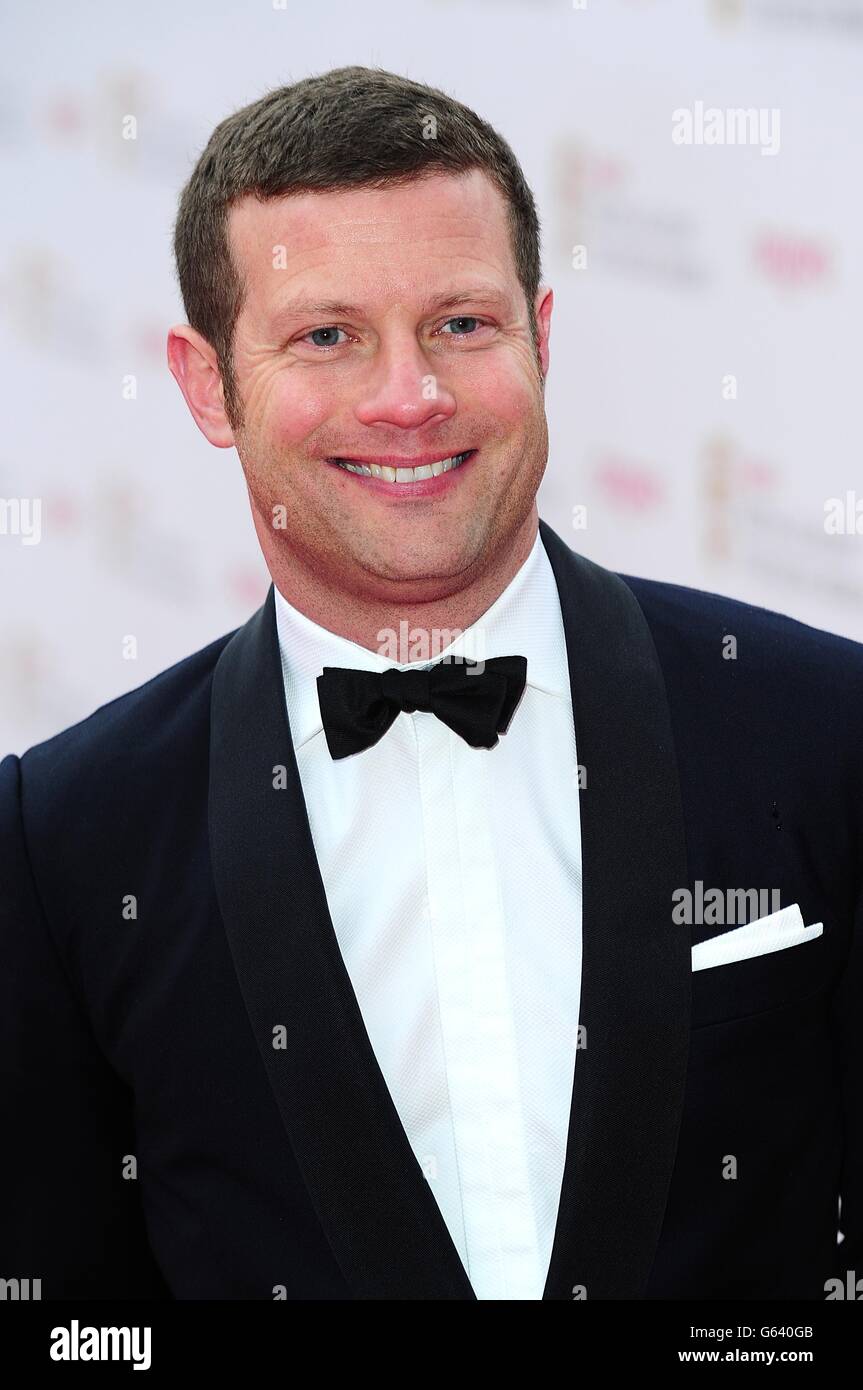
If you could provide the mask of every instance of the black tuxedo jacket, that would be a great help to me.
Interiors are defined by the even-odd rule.
[[[402,1127],[378,1066],[337,943],[313,846],[286,714],[271,590],[249,622],[46,742],[0,762],[0,1059],[5,1132],[0,1150],[0,1277],[42,1279],[42,1298],[474,1299],[472,1287]],[[587,774],[579,794],[583,850],[583,971],[580,1015],[588,1045],[578,1052],[560,1207],[544,1299],[630,1299],[825,1298],[825,1280],[863,1272],[863,646],[761,609],[697,590],[615,574],[577,555],[541,520],[565,625],[579,760]],[[691,946],[727,928],[674,923],[673,894],[700,881],[707,888],[776,889],[824,934],[793,948],[692,973]]]

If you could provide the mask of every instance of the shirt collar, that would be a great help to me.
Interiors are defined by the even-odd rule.
[[[456,655],[482,660],[513,653],[527,657],[527,685],[550,696],[571,697],[565,640],[556,581],[538,530],[529,556],[500,595],[478,619],[451,642],[422,659],[402,663],[364,647],[319,625],[288,602],[274,585],[275,612],[288,716],[295,750],[322,730],[316,682],[325,664],[379,672],[389,668],[410,669]]]

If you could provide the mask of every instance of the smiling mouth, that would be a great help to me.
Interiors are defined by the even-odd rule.
[[[330,458],[329,462],[345,470],[363,476],[373,477],[383,482],[406,484],[427,480],[458,468],[475,453],[475,448],[447,458],[413,466],[399,465],[395,466],[336,457]]]

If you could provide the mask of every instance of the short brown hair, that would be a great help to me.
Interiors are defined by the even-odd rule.
[[[539,223],[534,200],[517,160],[507,142],[471,109],[441,91],[376,67],[346,66],[274,90],[218,123],[181,194],[173,238],[178,278],[188,321],[215,349],[224,388],[226,411],[233,424],[241,423],[241,410],[232,363],[233,334],[243,300],[243,285],[230,253],[227,213],[234,202],[251,193],[263,200],[293,193],[406,184],[428,173],[484,170],[506,199],[516,270],[527,301],[530,326],[536,351],[535,298],[541,278]]]

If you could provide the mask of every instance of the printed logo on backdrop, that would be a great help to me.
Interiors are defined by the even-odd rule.
[[[644,171],[626,154],[567,137],[557,137],[552,143],[553,250],[572,274],[583,275],[595,271],[683,290],[706,287],[714,277],[700,249],[701,223],[684,200],[660,201],[643,178]]]
[[[804,603],[843,613],[843,627],[851,629],[863,610],[863,495],[847,489],[832,496],[815,495],[808,504],[792,503],[781,462],[750,451],[734,434],[711,435],[701,449],[699,464],[701,514],[700,545],[703,560],[715,570],[726,568],[734,575],[772,581],[772,596],[767,606],[786,606],[788,611],[802,617]],[[841,460],[836,474],[845,474]]]
[[[744,21],[750,30],[755,26],[762,24],[772,37],[781,34],[804,45],[819,37],[863,41],[863,13],[858,0],[710,0],[709,16],[719,28],[730,28]]]

